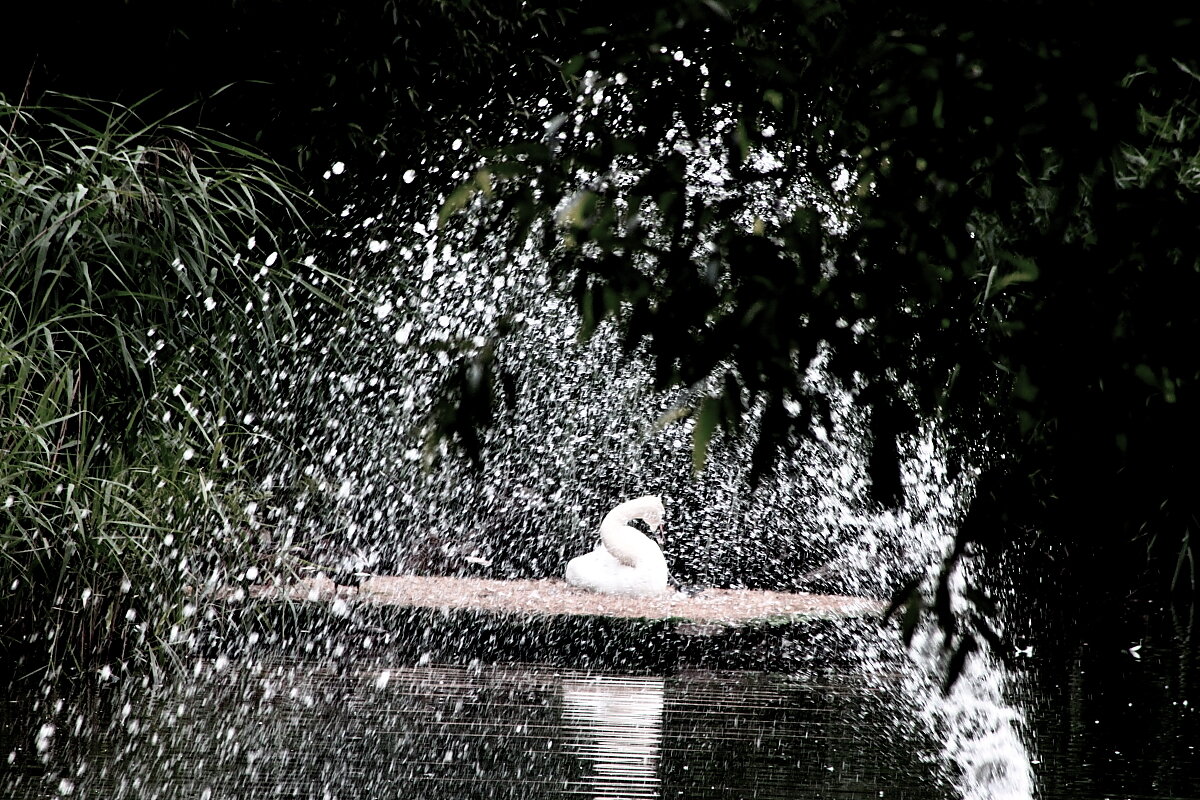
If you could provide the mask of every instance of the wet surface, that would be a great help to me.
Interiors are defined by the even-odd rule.
[[[587,670],[539,664],[424,661],[431,651],[395,646],[364,652],[345,645],[362,637],[347,633],[310,652],[294,643],[255,647],[239,656],[200,656],[160,684],[124,675],[92,675],[83,686],[56,692],[34,682],[27,693],[9,688],[0,711],[0,797],[22,800],[64,796],[94,798],[341,798],[846,798],[1127,798],[1200,799],[1200,665],[1189,615],[1166,631],[1113,624],[1079,641],[1022,648],[1004,665],[977,663],[948,696],[940,688],[941,672],[927,673],[891,630],[847,628],[840,639],[796,641],[789,671],[692,668]],[[802,658],[841,648],[841,658]]]
[[[419,797],[621,797],[636,798],[943,797],[944,787],[919,755],[920,744],[899,738],[887,723],[886,698],[842,675],[780,676],[746,672],[699,672],[662,676],[595,674],[534,668],[386,667],[350,672],[315,669],[301,662],[224,663],[218,660],[196,663],[194,677],[167,686],[129,691],[114,686],[64,703],[55,732],[38,743],[19,734],[11,716],[4,746],[13,753],[9,788],[15,798],[45,797],[61,791],[84,797],[141,798],[327,797],[332,798]]]

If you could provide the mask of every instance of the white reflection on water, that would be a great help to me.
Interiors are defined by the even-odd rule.
[[[562,686],[564,729],[572,735],[567,747],[575,750],[581,760],[590,762],[591,768],[586,774],[587,788],[579,787],[576,792],[598,798],[660,798],[659,766],[662,750],[664,696],[664,680],[656,677],[598,676],[593,678],[564,680]]]

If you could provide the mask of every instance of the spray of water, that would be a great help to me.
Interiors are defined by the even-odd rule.
[[[868,504],[861,415],[851,390],[833,391],[817,363],[808,378],[831,392],[833,425],[783,459],[778,472],[751,488],[748,442],[718,439],[702,474],[692,475],[691,422],[681,414],[705,386],[655,394],[647,389],[647,361],[621,352],[614,332],[603,328],[588,342],[580,341],[576,311],[555,291],[534,251],[509,251],[498,237],[480,244],[437,233],[431,211],[420,218],[388,221],[394,236],[374,239],[381,213],[364,214],[349,258],[370,257],[372,267],[359,278],[359,307],[353,320],[314,317],[308,337],[315,355],[279,412],[264,421],[278,440],[292,442],[263,487],[290,501],[271,508],[276,564],[296,553],[313,569],[327,569],[355,552],[378,571],[516,578],[559,577],[566,560],[592,546],[596,520],[617,501],[650,491],[664,495],[673,524],[668,556],[674,575],[685,584],[835,591],[885,598],[895,586],[916,574],[934,582],[972,490],[969,470],[952,476],[936,425],[926,426],[909,444],[905,465],[906,507],[882,513]],[[891,626],[842,645],[856,650],[864,680],[903,691],[894,724],[932,743],[928,759],[965,798],[1033,796],[1033,782],[1022,712],[1008,700],[1014,679],[984,642],[949,693],[942,691],[948,661],[940,629],[923,623],[907,650]],[[486,436],[483,470],[429,445],[427,423],[444,375],[460,356],[493,346],[519,401]],[[977,562],[968,555],[951,584],[958,607],[965,584],[981,579]],[[513,331],[498,342],[492,338],[502,319]]]
[[[533,248],[512,250],[501,235],[479,239],[439,230],[435,207],[401,203],[387,209],[346,207],[347,233],[338,235],[334,273],[352,276],[353,301],[345,314],[314,304],[298,307],[295,361],[275,375],[276,400],[256,421],[264,440],[277,444],[248,515],[256,522],[256,549],[247,565],[224,565],[229,573],[286,576],[290,572],[353,569],[494,577],[559,577],[568,558],[591,548],[601,514],[621,499],[654,491],[665,498],[673,534],[666,548],[672,571],[683,584],[845,592],[883,598],[899,583],[916,574],[934,581],[971,491],[970,472],[951,475],[936,426],[928,426],[910,442],[905,464],[906,507],[893,513],[873,510],[868,500],[861,414],[850,387],[834,392],[819,363],[810,367],[809,380],[828,389],[833,403],[831,424],[782,460],[776,472],[752,488],[749,478],[749,439],[717,437],[703,473],[692,475],[691,425],[685,410],[709,387],[697,386],[660,394],[647,390],[647,360],[622,351],[614,331],[602,328],[587,342],[580,341],[578,315],[547,277],[547,267]],[[1033,781],[1021,710],[1008,700],[1013,678],[984,643],[948,694],[941,687],[947,664],[940,630],[924,625],[905,649],[894,627],[885,627],[830,644],[853,650],[862,680],[899,697],[891,723],[916,741],[928,741],[928,761],[965,798],[1032,797]],[[445,374],[462,357],[490,349],[510,380],[508,388],[520,402],[501,414],[484,441],[484,468],[479,470],[429,440],[428,421]],[[728,180],[698,146],[692,152],[697,192],[729,192]],[[571,686],[569,709],[579,726],[606,694],[584,683]],[[951,584],[956,598],[980,568],[968,555]],[[50,756],[58,729],[48,722],[38,734],[38,750]],[[307,703],[297,673],[275,683],[290,685],[289,702]],[[761,216],[788,213],[777,198],[763,200]],[[199,668],[198,675],[218,674],[220,662]],[[344,169],[330,169],[330,179],[352,180]],[[245,722],[252,723],[257,707],[246,701]],[[630,722],[631,736],[644,738],[645,729]],[[497,340],[498,325],[511,331]]]

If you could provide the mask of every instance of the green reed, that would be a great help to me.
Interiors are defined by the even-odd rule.
[[[204,599],[229,582],[224,565],[245,562],[258,534],[253,515],[254,468],[263,444],[246,414],[266,396],[265,369],[292,338],[293,299],[305,283],[270,232],[297,230],[299,194],[270,161],[218,136],[138,118],[137,110],[62,97],[60,107],[19,108],[0,100],[0,647],[30,667],[48,664],[53,671],[160,661],[203,614]]]

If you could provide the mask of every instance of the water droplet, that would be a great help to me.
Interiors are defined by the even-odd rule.
[[[46,752],[51,746],[51,741],[56,731],[56,727],[51,723],[46,723],[41,726],[36,737],[35,745],[37,752],[42,753]]]

